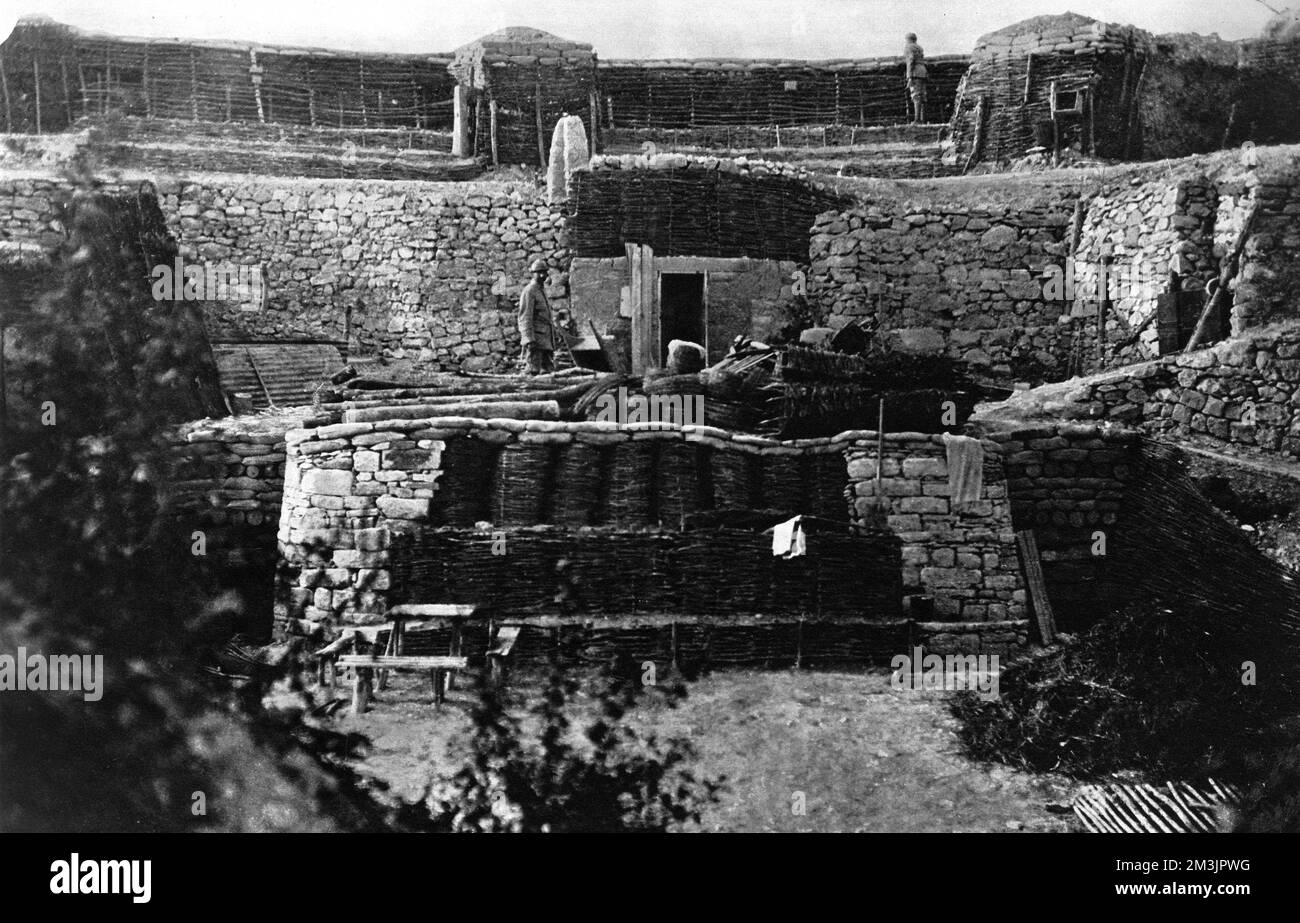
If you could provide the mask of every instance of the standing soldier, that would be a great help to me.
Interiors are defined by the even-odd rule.
[[[905,80],[910,103],[911,117],[912,123],[923,123],[925,119],[927,72],[923,50],[917,42],[916,33],[907,33],[903,53],[905,65]]]
[[[522,344],[522,359],[526,360],[529,373],[536,375],[552,370],[556,336],[551,309],[544,287],[548,276],[548,267],[545,261],[538,259],[529,267],[533,277],[521,293],[519,301],[518,326]]]

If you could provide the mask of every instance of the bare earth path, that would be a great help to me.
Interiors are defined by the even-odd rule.
[[[744,671],[717,672],[690,685],[690,697],[676,709],[648,705],[629,716],[641,731],[690,737],[699,751],[697,774],[727,777],[727,790],[703,818],[702,829],[728,831],[1062,831],[1077,829],[1071,815],[1059,812],[1073,794],[1067,779],[971,762],[957,751],[956,720],[947,713],[941,693],[892,690],[887,672]],[[449,773],[455,770],[446,748],[468,730],[467,693],[455,690],[441,713],[432,706],[428,686],[409,676],[398,679],[364,718],[341,717],[340,725],[369,734],[375,746],[358,768],[389,783],[404,798],[418,797],[430,772]]]

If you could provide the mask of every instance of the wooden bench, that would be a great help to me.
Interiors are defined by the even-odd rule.
[[[353,669],[355,673],[352,705],[354,714],[364,714],[371,697],[375,670],[429,671],[434,691],[435,703],[441,704],[446,696],[443,676],[446,672],[467,668],[467,658],[460,656],[437,656],[353,654],[338,656],[337,661],[339,666]]]
[[[467,658],[462,654],[464,624],[476,615],[476,606],[464,604],[396,605],[389,610],[390,621],[371,625],[346,627],[335,641],[315,653],[320,662],[322,684],[329,685],[329,672],[336,666],[354,668],[353,710],[358,714],[365,711],[376,683],[381,690],[387,686],[388,670],[428,670],[434,686],[435,702],[440,705],[454,684],[454,672],[467,667]],[[448,626],[452,629],[448,656],[407,656],[402,652],[407,633],[436,630]],[[370,650],[385,631],[388,638],[382,654]]]

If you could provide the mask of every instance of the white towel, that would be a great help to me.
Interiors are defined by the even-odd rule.
[[[772,550],[773,556],[785,558],[792,558],[806,555],[806,538],[801,523],[802,516],[797,516],[773,527],[773,537]]]
[[[571,177],[575,171],[589,169],[590,152],[584,124],[579,116],[566,115],[557,122],[553,134],[547,173],[547,201],[551,204],[567,201],[572,194]]]
[[[982,481],[984,449],[980,439],[944,433],[943,438],[946,448],[950,497],[952,504],[963,504],[979,500],[982,492]]]

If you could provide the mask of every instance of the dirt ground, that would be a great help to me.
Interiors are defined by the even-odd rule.
[[[688,698],[674,709],[653,702],[632,712],[628,719],[643,733],[688,737],[700,753],[694,769],[698,775],[727,778],[721,801],[706,811],[700,827],[712,831],[856,831],[895,832],[1066,831],[1078,828],[1066,809],[1073,792],[1069,780],[972,762],[959,753],[955,731],[957,723],[944,706],[943,693],[892,689],[887,673],[740,670],[714,673],[691,684]],[[427,681],[408,675],[399,677],[360,720],[341,710],[337,726],[366,733],[374,743],[359,769],[392,785],[394,793],[410,800],[421,795],[430,773],[451,774],[458,764],[452,755],[468,728],[469,692],[455,689],[442,709],[435,708]],[[530,684],[523,680],[513,686],[526,701]],[[806,812],[795,813],[800,792]]]

